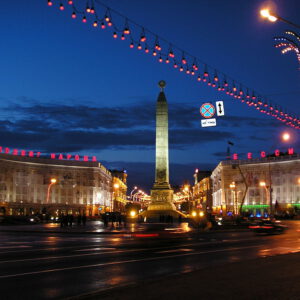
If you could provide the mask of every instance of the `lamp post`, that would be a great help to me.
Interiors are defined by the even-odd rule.
[[[137,186],[134,186],[134,187],[130,194],[130,201],[133,201],[133,192],[137,190]]]
[[[113,197],[113,198],[111,210],[112,212],[115,208],[114,202],[117,202],[117,198],[118,194],[117,193],[120,187],[119,183],[114,183],[113,188],[114,186]]]
[[[273,12],[270,11],[270,9],[266,8],[260,10],[260,15],[264,18],[270,21],[271,22],[276,22],[278,20],[282,21],[286,23],[299,29],[300,27],[300,25],[294,23],[283,18],[279,16]]]
[[[267,203],[268,201],[269,203],[270,217],[272,214],[272,199],[271,194],[272,196],[271,186],[266,185],[266,182],[264,181],[260,181],[259,183],[260,187],[264,187],[266,192]]]
[[[237,215],[238,215],[239,210],[238,208],[238,204],[237,193],[236,182],[233,181],[229,186],[230,188],[234,193],[234,202],[233,200],[234,206],[234,214]]]
[[[46,202],[48,205],[50,194],[51,186],[55,184],[56,184],[57,180],[56,178],[51,178],[50,180],[50,184],[48,186],[47,197]]]

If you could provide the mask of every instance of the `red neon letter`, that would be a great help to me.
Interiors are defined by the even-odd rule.
[[[266,152],[265,151],[261,151],[261,157],[264,158],[266,157]]]
[[[33,151],[29,151],[29,155],[28,153],[29,157],[33,157],[34,156],[34,152]]]
[[[92,161],[97,162],[97,160],[96,156],[93,156],[92,159]]]
[[[10,150],[9,148],[5,148],[5,153],[8,154],[9,154]]]
[[[238,155],[239,154],[235,153],[233,155],[233,160],[238,160]]]
[[[280,152],[277,148],[275,151],[275,156],[279,156],[280,154]]]
[[[13,149],[13,155],[18,155],[18,149]]]
[[[88,156],[84,156],[83,159],[84,161],[88,161],[89,159],[89,157]]]
[[[80,160],[80,159],[79,155],[75,155],[75,160]]]
[[[37,152],[37,155],[35,156],[40,157],[41,153],[42,152]]]
[[[288,154],[291,155],[295,154],[294,153],[294,148],[289,148],[288,150]]]
[[[61,160],[63,160],[63,156],[64,155],[60,154],[58,159]]]
[[[56,156],[55,153],[51,153],[51,159],[55,159]]]
[[[248,159],[252,159],[252,153],[248,152],[250,153],[247,153],[247,157]]]
[[[0,152],[2,152],[2,146],[0,146]]]
[[[72,156],[71,154],[67,154],[67,160],[70,160]]]
[[[21,150],[21,156],[25,156],[26,155],[26,151],[25,150]]]

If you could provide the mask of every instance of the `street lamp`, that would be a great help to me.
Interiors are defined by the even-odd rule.
[[[117,191],[118,191],[120,187],[119,183],[114,183],[113,187],[114,187],[113,195],[113,199],[111,207],[111,211],[114,211],[115,206],[114,203],[115,201],[117,205],[117,195],[118,197]]]
[[[300,28],[300,25],[294,23],[283,18],[279,16],[273,12],[270,11],[270,9],[266,8],[260,10],[260,15],[264,18],[270,21],[271,22],[276,22],[278,20],[282,21],[297,28]]]
[[[270,216],[272,213],[272,206],[271,187],[267,186],[266,182],[264,181],[260,181],[259,184],[259,186],[265,188],[266,193],[266,197],[267,199],[269,195],[269,202]],[[268,199],[267,200],[268,202]]]
[[[233,200],[234,206],[234,214],[237,215],[238,213],[238,209],[237,196],[236,185],[234,181],[229,185],[229,186],[232,191],[233,189],[234,195],[234,202]]]
[[[48,205],[50,194],[50,190],[52,185],[56,184],[57,180],[56,178],[51,178],[50,180],[50,184],[48,186],[47,197],[46,202]]]
[[[134,186],[134,187],[130,194],[130,200],[132,201],[133,200],[132,196],[134,191],[137,190],[137,186]]]

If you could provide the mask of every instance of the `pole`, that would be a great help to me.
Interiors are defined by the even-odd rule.
[[[51,187],[54,183],[51,182],[48,186],[47,198],[46,202],[48,205],[50,195],[50,191]]]
[[[270,208],[270,216],[274,215],[273,214],[272,198],[272,182],[271,171],[270,160],[268,165],[269,171],[269,198],[270,204],[269,202]]]

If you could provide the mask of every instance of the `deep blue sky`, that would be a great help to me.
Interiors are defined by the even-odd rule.
[[[287,149],[278,138],[281,132],[288,130],[295,137],[290,144],[300,151],[298,132],[202,84],[164,64],[158,64],[151,55],[145,55],[129,48],[127,43],[113,40],[111,31],[98,29],[70,18],[70,10],[62,12],[56,7],[47,7],[46,1],[34,0],[1,2],[0,36],[1,40],[0,121],[2,125],[0,131],[1,145],[45,152],[93,154],[109,168],[127,168],[129,182],[150,189],[154,174],[155,104],[159,91],[157,82],[163,78],[167,83],[166,91],[170,112],[170,159],[172,184],[181,184],[185,178],[190,179],[195,168],[205,169],[211,168],[224,158],[228,139],[234,143],[233,151],[241,154],[250,151],[257,156],[259,150],[272,151],[276,148]],[[272,38],[290,27],[281,22],[272,24],[260,19],[258,12],[264,1],[248,0],[148,1],[129,0],[125,1],[102,0],[108,5],[211,65],[251,87],[295,113],[299,115],[300,77],[299,65],[293,52],[282,56],[279,50],[274,48]],[[200,128],[199,108],[202,102],[224,100],[226,117],[218,119],[218,126],[214,128]],[[296,0],[273,1],[279,15],[300,24],[300,2]]]

